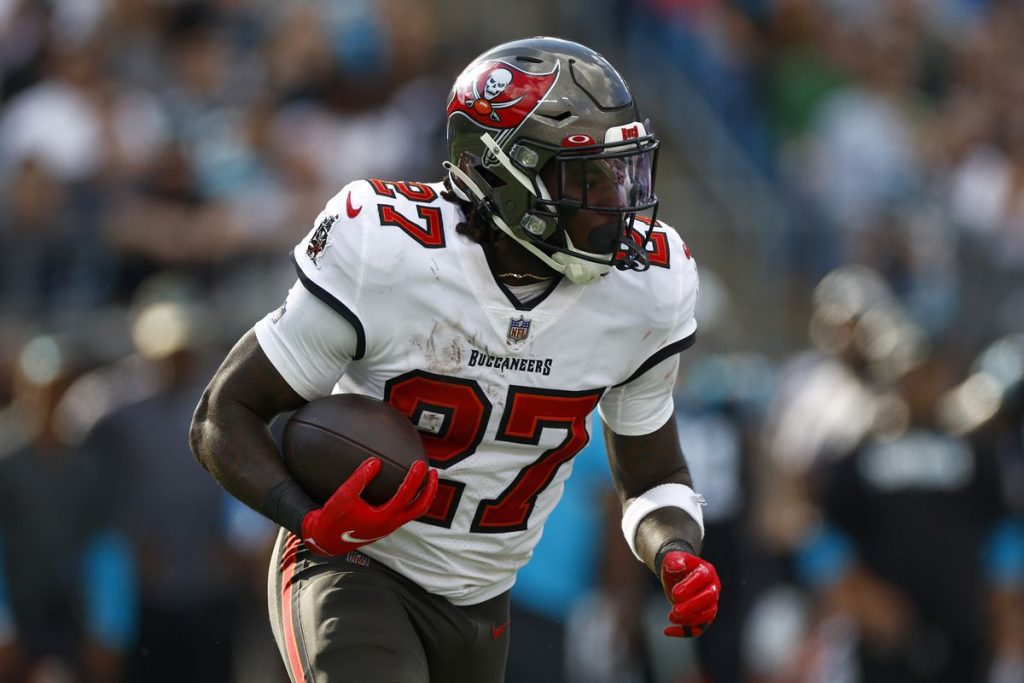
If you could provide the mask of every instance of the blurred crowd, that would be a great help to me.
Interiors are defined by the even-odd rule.
[[[665,598],[621,541],[598,429],[516,590],[510,680],[663,683],[1024,682],[1024,68],[1024,3],[1013,0],[563,0],[489,9],[461,0],[0,0],[0,682],[283,681],[263,604],[270,524],[222,493],[187,451],[187,424],[204,383],[233,340],[280,301],[294,277],[286,255],[337,188],[357,177],[436,180],[445,154],[443,103],[453,75],[489,44],[541,32],[581,40],[612,57],[632,83],[636,53],[659,65],[658,82],[681,84],[703,118],[645,106],[643,78],[637,78],[641,107],[663,139],[662,216],[680,230],[701,265],[700,343],[685,355],[676,398],[678,427],[697,487],[708,501],[705,551],[724,580],[720,616],[703,638],[682,644],[660,637]],[[751,209],[753,177],[782,211],[781,225]],[[711,156],[694,146],[695,137],[713,141]]]

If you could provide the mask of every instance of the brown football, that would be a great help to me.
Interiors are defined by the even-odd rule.
[[[381,461],[381,470],[363,492],[363,499],[377,506],[391,498],[403,480],[409,468],[419,460],[427,461],[422,441],[417,430],[407,417],[388,404],[367,396],[355,394],[336,394],[309,402],[294,413],[285,425],[282,440],[282,452],[285,465],[293,477],[315,501],[322,504],[368,457],[377,456]]]

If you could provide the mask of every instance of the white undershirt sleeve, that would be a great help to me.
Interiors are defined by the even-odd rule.
[[[651,433],[663,426],[674,413],[673,393],[680,364],[679,354],[674,354],[627,383],[610,389],[603,396],[599,404],[599,415],[614,433],[625,436],[637,436]]]
[[[330,307],[321,301],[297,281],[290,290],[283,307],[269,314],[255,324],[254,330],[261,349],[293,390],[307,400],[313,400],[330,394],[356,352],[358,337],[352,325]]]

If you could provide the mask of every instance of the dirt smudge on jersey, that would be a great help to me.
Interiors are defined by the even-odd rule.
[[[488,399],[492,405],[492,411],[496,414],[503,414],[505,401],[508,389],[507,385],[502,385],[491,382],[481,382],[480,385]]]
[[[444,322],[435,321],[429,335],[425,338],[421,335],[413,335],[410,339],[411,345],[422,350],[425,358],[425,370],[439,374],[449,374],[457,372],[462,366],[466,351],[463,347],[464,341],[464,335],[456,328]]]

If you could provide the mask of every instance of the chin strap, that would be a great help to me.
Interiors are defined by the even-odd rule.
[[[612,266],[590,262],[576,258],[571,255],[559,252],[552,255],[545,252],[530,241],[519,237],[507,223],[489,207],[486,195],[466,173],[447,160],[442,164],[452,177],[453,190],[459,198],[485,208],[488,220],[549,267],[568,278],[572,283],[583,285],[592,283],[608,272]],[[565,237],[569,248],[574,248],[567,233]],[[602,255],[580,252],[594,257]],[[466,191],[470,192],[474,197],[467,196]]]
[[[597,280],[611,270],[611,265],[593,262],[577,258],[572,255],[561,252],[557,252],[551,255],[552,259],[564,265],[566,269],[565,274],[573,282],[577,284],[588,284]],[[563,231],[567,248],[585,255],[596,258],[604,257],[606,255],[584,251],[576,248],[573,244],[569,235]]]
[[[483,193],[470,178],[469,176],[448,161],[443,161],[442,166],[448,171],[452,190],[458,199],[465,202],[476,204],[478,200],[483,199]],[[465,186],[475,197],[471,197],[466,193]]]

